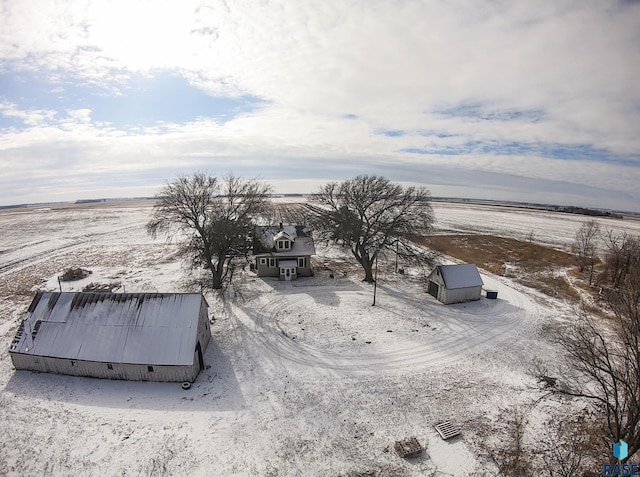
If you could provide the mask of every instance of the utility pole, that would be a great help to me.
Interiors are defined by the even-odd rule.
[[[376,251],[375,262],[375,268],[374,283],[374,287],[373,302],[372,306],[375,306],[376,302],[377,282],[377,274],[378,268],[377,264],[378,256]]]
[[[395,258],[395,272],[397,275],[398,271],[398,239],[396,239],[396,243]]]

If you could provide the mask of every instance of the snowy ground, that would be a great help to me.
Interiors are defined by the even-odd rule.
[[[0,350],[0,430],[0,475],[235,475],[239,476],[480,475],[493,469],[480,456],[481,443],[500,428],[499,410],[515,404],[527,405],[541,396],[540,386],[527,372],[536,357],[550,358],[556,352],[546,340],[545,326],[573,316],[571,308],[499,277],[482,274],[486,287],[499,290],[499,299],[449,306],[439,304],[425,293],[419,274],[380,275],[376,304],[372,308],[372,288],[353,276],[330,279],[326,272],[291,283],[242,274],[224,301],[207,294],[211,309],[213,339],[204,359],[208,367],[188,392],[176,384],[110,381],[13,371],[7,349],[35,289],[58,290],[57,276],[67,267],[80,266],[94,272],[82,281],[62,284],[65,291],[81,289],[85,284],[118,282],[128,291],[182,291],[183,273],[172,246],[149,238],[143,229],[150,212],[149,204],[107,204],[88,207],[0,212]],[[502,235],[529,233],[526,223],[536,224],[536,238],[562,245],[584,218],[557,220],[554,214],[512,212],[446,204],[435,204],[440,229],[497,233],[501,224],[512,224]],[[415,435],[427,448],[421,458],[402,460],[393,451],[393,441]],[[432,426],[447,418],[462,426],[462,437],[449,443],[441,440]],[[563,413],[562,404],[553,401],[540,405],[539,414]]]
[[[593,219],[598,223],[602,231],[611,230],[619,232],[625,231],[633,235],[640,235],[640,220],[636,217],[627,216],[625,220],[601,217],[590,217],[576,214],[556,213],[541,210],[521,208],[460,203],[451,203],[437,202],[433,204],[436,220],[436,231],[440,233],[459,233],[490,234],[524,240],[529,240],[531,235],[534,241],[542,244],[569,251],[575,239],[575,233],[583,223]]]

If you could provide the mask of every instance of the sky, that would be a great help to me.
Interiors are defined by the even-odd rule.
[[[152,196],[178,175],[201,171],[221,176],[229,173],[268,181],[278,193],[314,193],[323,183],[348,179],[360,174],[379,174],[406,185],[425,185],[434,196],[505,200],[640,211],[640,1],[634,0],[336,0],[120,1],[0,0],[0,205],[102,198]]]

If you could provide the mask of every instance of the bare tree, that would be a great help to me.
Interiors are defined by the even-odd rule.
[[[588,270],[589,274],[589,284],[591,285],[593,278],[594,268],[597,261],[597,246],[596,241],[599,235],[600,227],[598,223],[594,219],[587,222],[584,222],[575,235],[575,240],[572,246],[572,252],[576,254],[577,261],[581,272]]]
[[[626,277],[630,269],[637,265],[633,262],[640,260],[640,239],[629,235],[626,231],[617,234],[612,230],[607,230],[603,235],[603,240],[606,246],[605,265],[605,270],[602,278],[609,281],[613,287],[619,287]]]
[[[546,474],[550,477],[571,477],[582,474],[579,472],[585,469],[584,463],[588,453],[588,447],[587,438],[584,434],[585,426],[581,426],[577,423],[560,420],[548,426],[541,443],[541,448],[542,466]]]
[[[363,268],[365,273],[364,281],[373,282],[373,264],[377,256],[385,249],[397,249],[401,257],[426,258],[410,243],[411,239],[428,232],[434,220],[430,200],[430,192],[424,188],[409,187],[404,188],[381,176],[362,175],[340,183],[333,182],[325,185],[312,197],[312,201],[321,206],[325,211],[315,225],[316,230],[338,243],[350,248],[353,255]]]
[[[146,225],[147,230],[153,237],[162,232],[171,238],[176,231],[187,237],[183,250],[190,258],[193,268],[202,267],[211,271],[211,288],[220,289],[225,279],[232,268],[231,263],[234,258],[246,256],[250,253],[255,223],[255,219],[265,213],[269,206],[268,197],[271,187],[258,180],[244,180],[231,174],[225,177],[221,181],[204,173],[199,172],[189,176],[181,176],[164,187],[157,196],[152,218]]]
[[[573,369],[578,374],[557,389],[559,393],[586,398],[593,403],[595,410],[605,417],[608,436],[612,443],[621,439],[627,442],[629,449],[629,456],[633,456],[640,448],[640,267],[634,267],[619,288],[608,293],[606,299],[613,316],[611,326],[605,326],[604,320],[584,315],[569,331],[562,334],[559,341],[567,352]]]
[[[524,437],[527,424],[526,412],[516,406],[500,411],[500,421],[505,426],[500,430],[494,431],[491,439],[483,440],[480,446],[485,457],[496,466],[496,475],[506,477],[527,477],[537,474],[532,467],[532,451],[524,445]]]

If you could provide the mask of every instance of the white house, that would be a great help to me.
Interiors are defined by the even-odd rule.
[[[281,280],[295,280],[300,276],[312,276],[311,256],[315,254],[315,248],[312,236],[304,226],[281,225],[257,227],[253,247],[253,252],[255,257],[257,274],[261,277],[277,277]]]
[[[110,379],[176,382],[193,382],[204,367],[203,357],[211,337],[206,300],[201,294],[187,293],[132,293],[38,292],[29,307],[9,350],[15,369]]]
[[[457,264],[455,265],[440,265],[435,268],[428,277],[428,293],[443,303],[448,304],[480,300],[483,283],[477,268],[475,264]]]

